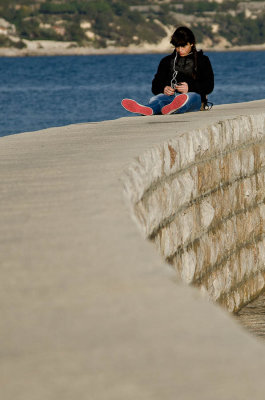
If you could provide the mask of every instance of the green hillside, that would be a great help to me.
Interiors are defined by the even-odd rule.
[[[182,24],[190,26],[195,32],[199,42],[207,41],[211,47],[217,44],[222,40],[229,45],[245,45],[265,43],[265,1],[245,2],[234,0],[220,2],[198,1],[183,1],[177,2],[168,0],[131,0],[127,1],[117,0],[23,0],[0,0],[0,46],[12,46],[21,48],[25,45],[24,40],[43,40],[72,41],[83,46],[91,46],[97,48],[111,46],[127,46],[131,44],[152,43],[158,43],[166,34],[165,27],[170,27]]]

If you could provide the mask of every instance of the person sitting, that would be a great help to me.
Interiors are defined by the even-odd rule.
[[[185,113],[186,112],[198,111],[204,108],[207,103],[207,95],[213,91],[214,85],[214,76],[211,64],[208,57],[204,55],[202,50],[197,51],[196,46],[196,40],[192,31],[187,27],[178,27],[173,34],[170,42],[175,48],[172,54],[165,57],[160,61],[157,71],[152,82],[152,91],[154,95],[150,99],[148,104],[142,105],[132,99],[123,99],[121,104],[127,111],[147,116],[161,114]]]

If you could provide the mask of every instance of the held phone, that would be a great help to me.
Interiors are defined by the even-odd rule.
[[[181,86],[182,83],[179,82],[173,85],[173,89],[176,89],[176,87]]]

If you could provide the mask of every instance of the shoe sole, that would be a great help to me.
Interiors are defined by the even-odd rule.
[[[176,96],[174,100],[169,104],[167,105],[162,108],[161,112],[163,115],[170,114],[174,113],[176,111],[180,108],[185,105],[188,100],[188,96],[186,94],[183,94]]]
[[[124,108],[128,111],[130,112],[139,114],[147,116],[153,115],[153,110],[149,107],[141,105],[134,100],[130,99],[123,99],[121,103]]]

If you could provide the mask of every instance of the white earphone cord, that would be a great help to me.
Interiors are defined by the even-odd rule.
[[[171,81],[171,88],[173,88],[174,89],[177,83],[177,77],[178,71],[176,71],[175,67],[177,59],[177,52],[174,60],[173,73],[173,75]]]

